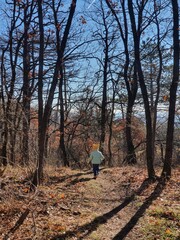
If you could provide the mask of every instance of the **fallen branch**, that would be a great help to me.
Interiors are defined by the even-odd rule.
[[[30,210],[28,207],[21,215],[15,224],[4,237],[3,240],[7,240],[9,239],[9,235],[12,234],[21,226],[28,215],[30,211]]]

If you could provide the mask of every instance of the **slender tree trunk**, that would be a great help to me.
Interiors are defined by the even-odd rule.
[[[113,134],[113,128],[112,130],[113,124],[114,114],[115,98],[116,88],[116,84],[113,80],[112,85],[113,83],[113,91],[112,102],[111,113],[110,117],[109,130],[108,148],[109,152],[109,159],[108,163],[109,167],[112,167],[113,166],[112,157],[111,143]],[[112,74],[110,71],[111,75],[111,79],[113,79]]]
[[[60,73],[61,77],[60,76],[59,92],[60,108],[60,141],[59,150],[60,158],[62,158],[64,167],[65,166],[69,166],[69,161],[68,163],[67,157],[65,143],[65,120],[64,103],[63,89],[64,81],[64,77],[62,65],[64,63],[61,63]]]
[[[63,159],[63,163],[65,166],[69,166],[69,162],[67,159],[67,155],[65,145],[65,127],[64,123],[65,119],[64,113],[65,115],[64,109],[64,105],[65,103],[63,93],[63,87],[65,83],[64,80],[63,61],[64,53],[68,39],[70,29],[73,17],[75,12],[77,0],[72,0],[72,1],[68,18],[64,33],[63,38],[61,44],[60,43],[59,35],[57,31],[57,41],[59,45],[58,58],[59,65],[56,66],[58,66],[57,71],[58,69],[57,74],[60,72],[60,83],[59,87],[60,103],[60,142],[59,147],[60,157],[61,155]],[[55,20],[57,17],[58,16],[55,16]]]
[[[103,81],[103,94],[102,98],[101,115],[101,128],[100,145],[100,149],[103,153],[104,149],[104,146],[106,133],[106,129],[107,113],[107,72],[108,56],[108,49],[106,49],[105,60],[104,64]]]
[[[146,152],[147,164],[148,176],[149,178],[153,178],[155,177],[155,173],[153,163],[154,159],[153,158],[153,143],[152,122],[150,109],[148,96],[147,89],[145,83],[142,69],[141,65],[140,54],[140,46],[139,48],[140,42],[140,32],[139,28],[137,30],[136,28],[136,24],[132,0],[128,0],[129,16],[130,14],[131,25],[133,34],[135,53],[135,67],[137,71],[139,83],[140,83],[141,90],[143,97],[146,119]],[[142,17],[143,5],[142,5],[140,10],[139,11],[139,26],[142,24]]]
[[[9,162],[12,166],[13,165],[15,164],[15,145],[16,133],[15,129],[11,130],[9,132],[10,140],[9,138],[10,148],[9,146],[10,151]]]
[[[27,10],[25,7],[24,14],[24,37],[23,56],[23,145],[22,162],[23,164],[28,165],[29,163],[29,138],[30,120],[30,89],[29,82],[30,62],[29,50],[28,41],[28,32],[29,26],[27,16]]]
[[[128,79],[128,72],[130,60],[129,58],[128,41],[128,30],[127,17],[127,13],[125,7],[125,1],[121,1],[122,12],[123,16],[123,27],[117,15],[115,10],[111,4],[110,1],[106,0],[107,7],[108,6],[111,10],[111,11],[115,18],[118,25],[119,31],[124,45],[125,61],[123,77],[126,84],[127,94],[128,92],[128,102],[126,114],[126,127],[125,132],[126,142],[127,152],[126,156],[123,161],[123,162],[127,162],[129,164],[134,164],[137,162],[136,157],[135,150],[132,137],[132,125],[131,127],[132,115],[133,107],[135,100],[138,87],[137,82],[137,77],[135,72],[134,76],[132,81],[132,79]],[[130,80],[131,83],[129,83],[129,80]],[[123,30],[124,27],[124,32]]]
[[[3,166],[7,166],[8,163],[7,158],[7,150],[8,136],[8,130],[7,123],[5,123],[4,130],[3,140],[2,149],[2,153],[1,155]]]
[[[152,139],[153,155],[153,160],[155,157],[155,147],[156,135],[157,117],[157,109],[159,100],[160,92],[160,83],[162,71],[162,63],[163,59],[162,58],[161,44],[160,27],[160,23],[159,25],[157,14],[155,18],[157,30],[157,46],[159,61],[159,67],[158,74],[156,80],[156,91],[157,91],[153,108],[153,112],[152,121],[153,121],[152,126],[153,135]],[[151,74],[153,74],[154,69],[151,69]],[[154,90],[155,89],[152,89],[152,93]],[[156,9],[155,10],[156,12]]]
[[[8,134],[8,128],[6,118],[6,112],[4,92],[4,83],[6,79],[6,77],[4,65],[4,56],[5,50],[2,51],[1,64],[1,95],[2,103],[3,117],[4,121],[3,128],[2,140],[2,146],[1,153],[2,163],[5,167],[6,166],[8,162],[7,161],[7,150]]]
[[[36,186],[40,184],[43,176],[44,154],[45,145],[46,129],[44,125],[45,124],[43,120],[43,74],[44,54],[44,35],[43,18],[42,5],[43,1],[42,0],[38,0],[38,12],[39,28],[40,40],[39,59],[38,81],[38,158],[36,171],[35,171],[32,183],[33,183],[34,186]]]
[[[134,70],[133,79],[130,79],[130,82],[132,82],[131,87],[130,89],[128,78],[127,80],[127,72],[126,70],[125,77],[127,87],[128,95],[128,100],[126,116],[126,127],[125,131],[126,133],[126,137],[127,151],[126,162],[129,164],[136,164],[137,162],[135,150],[132,137],[132,116],[133,108],[137,92],[138,87],[137,86],[137,79],[136,66],[134,66]]]
[[[60,48],[56,49],[58,50],[58,55],[54,71],[54,73],[50,88],[49,93],[45,107],[43,112],[43,100],[42,96],[43,92],[43,67],[44,59],[43,61],[44,55],[44,31],[43,22],[42,5],[43,1],[42,0],[38,0],[38,16],[39,20],[40,38],[39,66],[38,89],[38,101],[39,105],[38,109],[39,129],[39,137],[38,135],[39,141],[39,158],[37,164],[37,168],[34,174],[33,183],[36,186],[41,183],[41,182],[43,175],[44,158],[46,141],[46,135],[48,126],[49,118],[51,113],[55,90],[58,82],[58,79],[59,69],[61,69],[63,63],[63,59],[64,53],[68,39],[70,29],[76,6],[76,0],[72,0],[68,18],[67,22],[63,36]],[[64,103],[60,103],[60,106],[62,106],[61,104],[65,104]],[[63,133],[64,135],[64,130]]]
[[[132,120],[131,122],[132,118],[132,104],[128,102],[126,117],[126,130],[125,128],[126,137],[127,151],[126,162],[129,164],[135,164],[137,163],[135,151],[134,146],[132,140],[132,126],[131,128]]]
[[[139,81],[140,83],[142,93],[144,102],[146,119],[146,150],[147,166],[148,174],[149,178],[154,178],[155,176],[154,166],[153,165],[154,161],[153,156],[154,156],[153,151],[153,140],[152,123],[151,114],[149,104],[148,96],[146,87],[144,81],[143,73],[142,72],[140,60],[137,60]]]
[[[173,44],[174,48],[173,65],[173,77],[170,89],[169,111],[168,122],[167,132],[166,139],[166,144],[165,157],[162,175],[163,176],[167,178],[170,178],[171,174],[172,156],[173,150],[174,128],[175,112],[176,100],[176,96],[179,79],[179,75],[180,67],[179,68],[180,60],[180,53],[179,32],[179,11],[178,0],[172,0],[173,16]]]
[[[3,164],[6,165],[7,165],[8,161],[11,165],[15,161],[11,162],[9,161],[8,156],[11,156],[12,157],[14,153],[12,151],[12,147],[8,148],[8,142],[10,145],[11,139],[8,138],[12,136],[11,131],[13,131],[13,125],[11,109],[12,107],[12,99],[14,94],[14,90],[16,75],[16,61],[13,61],[13,51],[12,47],[13,43],[11,38],[10,43],[10,57],[11,69],[12,73],[10,85],[10,89],[7,94],[7,103],[5,109],[5,121],[6,121],[5,125],[5,129],[3,147],[2,151],[3,159]],[[10,35],[12,38],[12,31],[10,31]],[[7,153],[9,149],[9,155]]]
[[[107,26],[106,19],[104,13],[103,5],[101,0],[101,6],[103,18],[103,25],[105,34],[104,41],[105,46],[104,53],[103,71],[103,86],[102,97],[101,114],[101,128],[100,145],[100,149],[103,153],[104,152],[104,148],[106,133],[107,114],[107,87],[108,69],[109,55],[108,57],[109,49],[109,31]]]

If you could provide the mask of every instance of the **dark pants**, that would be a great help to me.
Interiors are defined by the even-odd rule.
[[[94,177],[96,177],[99,173],[99,164],[93,164],[93,169]]]

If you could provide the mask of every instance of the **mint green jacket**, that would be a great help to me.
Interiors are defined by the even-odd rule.
[[[91,163],[94,164],[100,164],[104,158],[103,154],[98,150],[94,150],[96,151],[91,152],[90,157]]]

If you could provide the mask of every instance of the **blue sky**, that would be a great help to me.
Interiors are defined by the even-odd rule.
[[[77,0],[77,9],[75,10],[79,10],[83,12],[82,13],[90,10],[90,8],[94,5],[97,0],[88,0],[90,1],[84,0]],[[4,9],[5,5],[5,0],[0,0],[0,33],[3,32],[6,24],[5,18],[3,13],[2,15],[2,9]],[[66,4],[69,5],[71,1],[69,0]]]
[[[4,16],[3,15],[5,14],[2,14],[2,8],[4,7],[5,1],[4,0],[0,0],[0,32],[3,32],[4,27],[5,23]]]

